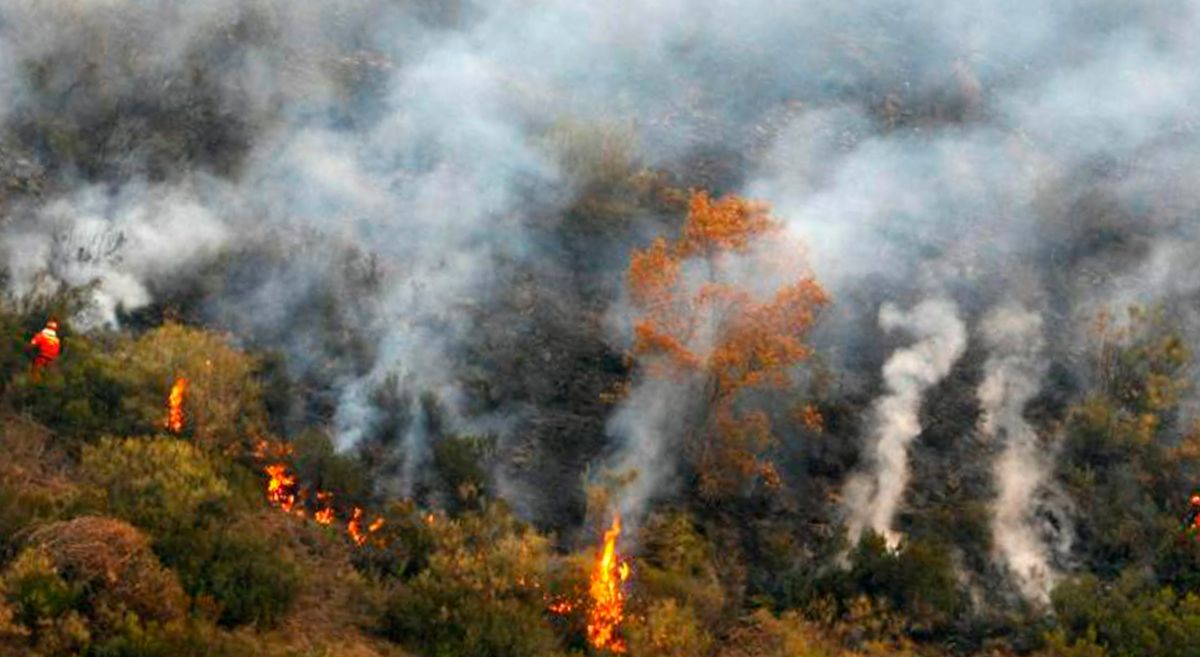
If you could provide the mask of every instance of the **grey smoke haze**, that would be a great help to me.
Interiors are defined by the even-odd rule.
[[[817,347],[830,349],[858,336],[878,305],[855,302],[855,291],[884,284],[897,294],[938,288],[964,306],[987,305],[1008,288],[1047,290],[1047,359],[1077,351],[1085,320],[1097,306],[1165,295],[1188,302],[1200,293],[1194,265],[1200,252],[1200,199],[1191,176],[1200,163],[1196,134],[1200,8],[1195,1],[1142,6],[1118,2],[1030,1],[782,3],[773,0],[580,4],[566,0],[396,4],[379,0],[210,2],[1,0],[0,5],[0,122],[67,152],[81,139],[81,162],[52,172],[45,195],[0,208],[0,245],[13,295],[96,280],[94,306],[81,321],[96,326],[152,301],[163,280],[182,277],[219,251],[258,243],[285,253],[278,263],[247,273],[206,307],[212,318],[247,339],[278,336],[293,368],[337,371],[335,426],[341,443],[350,447],[382,422],[377,389],[435,396],[462,430],[511,427],[518,410],[469,410],[455,369],[470,331],[518,264],[542,258],[545,238],[531,232],[529,215],[555,213],[574,194],[542,137],[559,120],[617,120],[634,124],[639,162],[682,170],[696,153],[724,145],[743,180],[721,181],[768,201],[806,243],[813,268],[841,305]],[[373,338],[360,363],[329,347],[315,328],[291,321],[324,285],[339,303],[328,311]],[[376,294],[364,298],[339,279],[349,249],[378,258]],[[420,419],[404,429],[402,491],[410,488],[428,447]],[[187,117],[201,126],[181,147],[171,141],[170,117]],[[667,422],[655,391],[644,391],[647,428]],[[610,430],[616,438],[650,434],[631,426],[620,408]],[[1191,335],[1200,335],[1200,315],[1186,302],[1183,319]],[[126,119],[105,133],[103,119],[118,109]]]
[[[1049,548],[1041,535],[1044,529],[1036,519],[1037,494],[1053,470],[1052,451],[1043,448],[1034,429],[1024,417],[1025,406],[1038,392],[1047,369],[1044,353],[1043,323],[1040,315],[1017,305],[1007,304],[993,310],[984,318],[980,329],[989,350],[984,379],[977,392],[983,413],[981,430],[986,437],[1000,443],[1002,450],[993,465],[993,474],[998,491],[993,507],[993,530],[995,550],[1027,598],[1045,603],[1056,578],[1049,559]]]
[[[701,381],[684,382],[658,379],[647,379],[635,386],[614,413],[608,425],[608,432],[618,440],[619,450],[608,465],[617,476],[633,475],[632,479],[614,491],[614,510],[619,512],[627,526],[636,528],[641,522],[655,497],[669,490],[677,471],[684,432],[695,428],[688,425],[688,409],[693,408]]]
[[[886,392],[872,407],[872,432],[866,444],[866,470],[852,476],[847,482],[844,493],[848,516],[846,523],[851,541],[857,541],[865,529],[870,529],[885,537],[891,547],[897,545],[902,535],[893,528],[894,518],[909,480],[908,447],[921,431],[919,415],[921,402],[925,391],[945,377],[966,347],[967,332],[954,304],[944,299],[930,299],[904,311],[889,303],[880,308],[879,321],[884,331],[902,330],[917,339],[915,343],[892,354],[884,365],[883,374]]]

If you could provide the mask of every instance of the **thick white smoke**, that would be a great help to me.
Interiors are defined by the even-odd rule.
[[[967,332],[954,303],[944,299],[930,299],[905,312],[889,302],[880,309],[880,326],[887,332],[902,330],[918,340],[914,345],[896,351],[885,364],[882,372],[887,393],[874,404],[872,414],[873,430],[866,448],[867,469],[850,477],[844,490],[848,516],[846,522],[850,539],[855,542],[868,528],[884,536],[891,547],[897,545],[902,535],[893,529],[893,520],[909,479],[908,447],[921,431],[919,412],[924,393],[947,375],[966,347]]]
[[[1027,404],[1037,393],[1047,369],[1044,351],[1043,323],[1040,315],[1016,305],[1003,305],[990,312],[981,323],[981,332],[990,353],[985,365],[986,374],[977,393],[983,413],[981,430],[986,437],[1001,442],[1002,451],[993,465],[993,474],[998,492],[993,508],[994,547],[999,558],[1013,575],[1023,595],[1034,601],[1046,603],[1055,580],[1049,557],[1049,549],[1042,536],[1045,530],[1036,519],[1037,495],[1053,468],[1052,452],[1045,449],[1023,414]]]
[[[0,253],[7,262],[12,286],[9,292],[19,297],[54,293],[62,286],[75,287],[93,285],[92,304],[73,319],[81,329],[115,324],[117,309],[132,310],[148,304],[152,298],[145,281],[181,274],[215,256],[234,236],[229,227],[211,212],[207,204],[227,190],[225,184],[200,178],[191,186],[158,186],[145,183],[127,185],[115,195],[98,186],[86,187],[36,209],[36,224],[20,224],[0,234]]]
[[[676,473],[682,446],[683,432],[688,429],[687,409],[694,404],[697,385],[662,379],[648,379],[636,385],[608,423],[608,433],[618,438],[619,450],[609,465],[619,477],[631,477],[614,491],[614,506],[629,527],[635,527],[640,523],[653,498],[668,489]]]

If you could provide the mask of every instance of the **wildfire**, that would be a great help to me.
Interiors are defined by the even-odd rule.
[[[274,506],[278,507],[285,512],[291,512],[296,502],[296,480],[294,475],[288,471],[287,465],[281,464],[272,464],[265,467],[264,471],[268,475],[267,496],[269,502]]]
[[[627,650],[623,638],[618,635],[617,631],[622,620],[625,597],[623,585],[630,575],[629,563],[621,558],[616,546],[621,530],[620,515],[614,515],[612,526],[604,533],[604,545],[594,565],[590,579],[589,592],[591,603],[588,613],[587,633],[589,643],[598,650],[605,650],[615,653],[623,653]]]
[[[271,460],[262,469],[267,477],[266,496],[270,505],[284,512],[303,518],[310,518],[319,525],[330,526],[337,524],[346,517],[344,507],[340,509],[334,504],[334,492],[316,489],[300,483],[289,465],[292,448],[285,443],[259,440],[251,454],[261,462]],[[377,515],[368,524],[362,508],[354,506],[346,525],[347,534],[356,546],[363,547],[371,535],[379,531],[385,524],[384,518]]]
[[[174,433],[180,433],[183,429],[185,417],[184,416],[183,406],[189,381],[183,377],[177,378],[172,387],[168,399],[168,414],[164,423],[165,427],[170,431]]]

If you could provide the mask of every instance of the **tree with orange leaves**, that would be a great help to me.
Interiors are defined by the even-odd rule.
[[[732,493],[757,476],[773,487],[780,481],[768,454],[775,441],[768,413],[747,408],[744,392],[755,389],[786,389],[790,384],[790,370],[812,354],[804,340],[829,296],[805,267],[799,244],[790,244],[781,223],[770,215],[767,205],[730,195],[714,201],[705,192],[694,192],[682,233],[674,242],[660,237],[645,249],[633,252],[628,269],[629,298],[635,311],[633,354],[647,376],[700,380],[704,391],[684,444],[699,477],[702,494],[713,498]]]

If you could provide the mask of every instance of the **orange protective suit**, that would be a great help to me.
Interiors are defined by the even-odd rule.
[[[33,337],[29,346],[36,351],[33,364],[33,373],[35,377],[40,376],[41,370],[53,363],[58,357],[61,351],[61,342],[56,330],[49,325]]]

